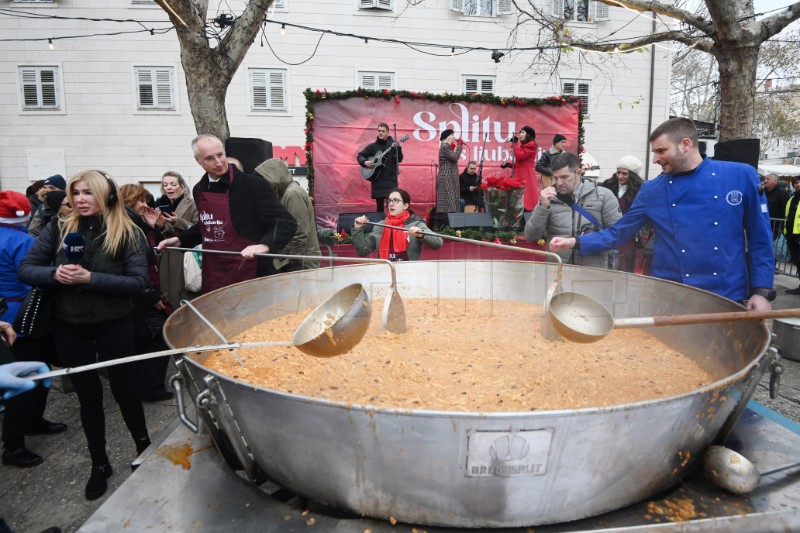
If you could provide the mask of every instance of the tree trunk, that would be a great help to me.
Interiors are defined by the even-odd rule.
[[[714,54],[718,62],[721,111],[720,120],[721,128],[719,141],[725,141],[750,138],[754,138],[754,127],[757,67],[760,46],[736,47],[723,48],[718,43],[715,49]]]
[[[197,134],[213,134],[224,142],[230,135],[225,105],[226,93],[232,78],[218,64],[219,58],[215,48],[193,46],[193,43],[181,43],[181,59],[186,79],[188,98]]]

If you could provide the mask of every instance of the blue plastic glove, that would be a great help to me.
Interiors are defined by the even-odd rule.
[[[0,389],[7,389],[3,394],[3,399],[8,399],[32,389],[36,386],[37,382],[23,377],[28,375],[45,373],[49,371],[48,366],[41,362],[33,362],[16,362],[3,365],[0,365]],[[52,380],[48,378],[40,381],[44,387],[49,388],[51,384]]]

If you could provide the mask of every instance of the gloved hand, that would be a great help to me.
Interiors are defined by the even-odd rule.
[[[463,139],[459,138],[457,140],[456,138],[456,143],[460,146],[462,146],[464,143]]]
[[[500,168],[505,169],[509,168],[512,166],[511,163],[506,161],[506,162],[501,163]]]
[[[48,366],[41,362],[32,361],[34,362],[15,362],[4,365],[0,365],[0,389],[8,389],[2,394],[5,400],[32,389],[36,386],[37,382],[29,379],[24,379],[25,375],[45,373],[49,371]],[[50,387],[52,380],[50,379],[41,380],[44,387]]]
[[[519,140],[519,138],[515,135],[511,137],[511,142],[513,143],[517,143]]]

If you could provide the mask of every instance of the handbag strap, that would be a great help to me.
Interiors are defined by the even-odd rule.
[[[598,228],[598,230],[602,230],[603,228],[594,216],[587,211],[581,206],[576,202],[575,202],[570,205],[570,207],[581,215]]]

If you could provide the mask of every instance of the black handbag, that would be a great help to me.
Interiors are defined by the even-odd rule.
[[[16,332],[35,338],[43,338],[49,333],[53,314],[53,306],[54,302],[51,293],[46,290],[39,287],[33,287],[26,296],[13,323],[13,327]]]

